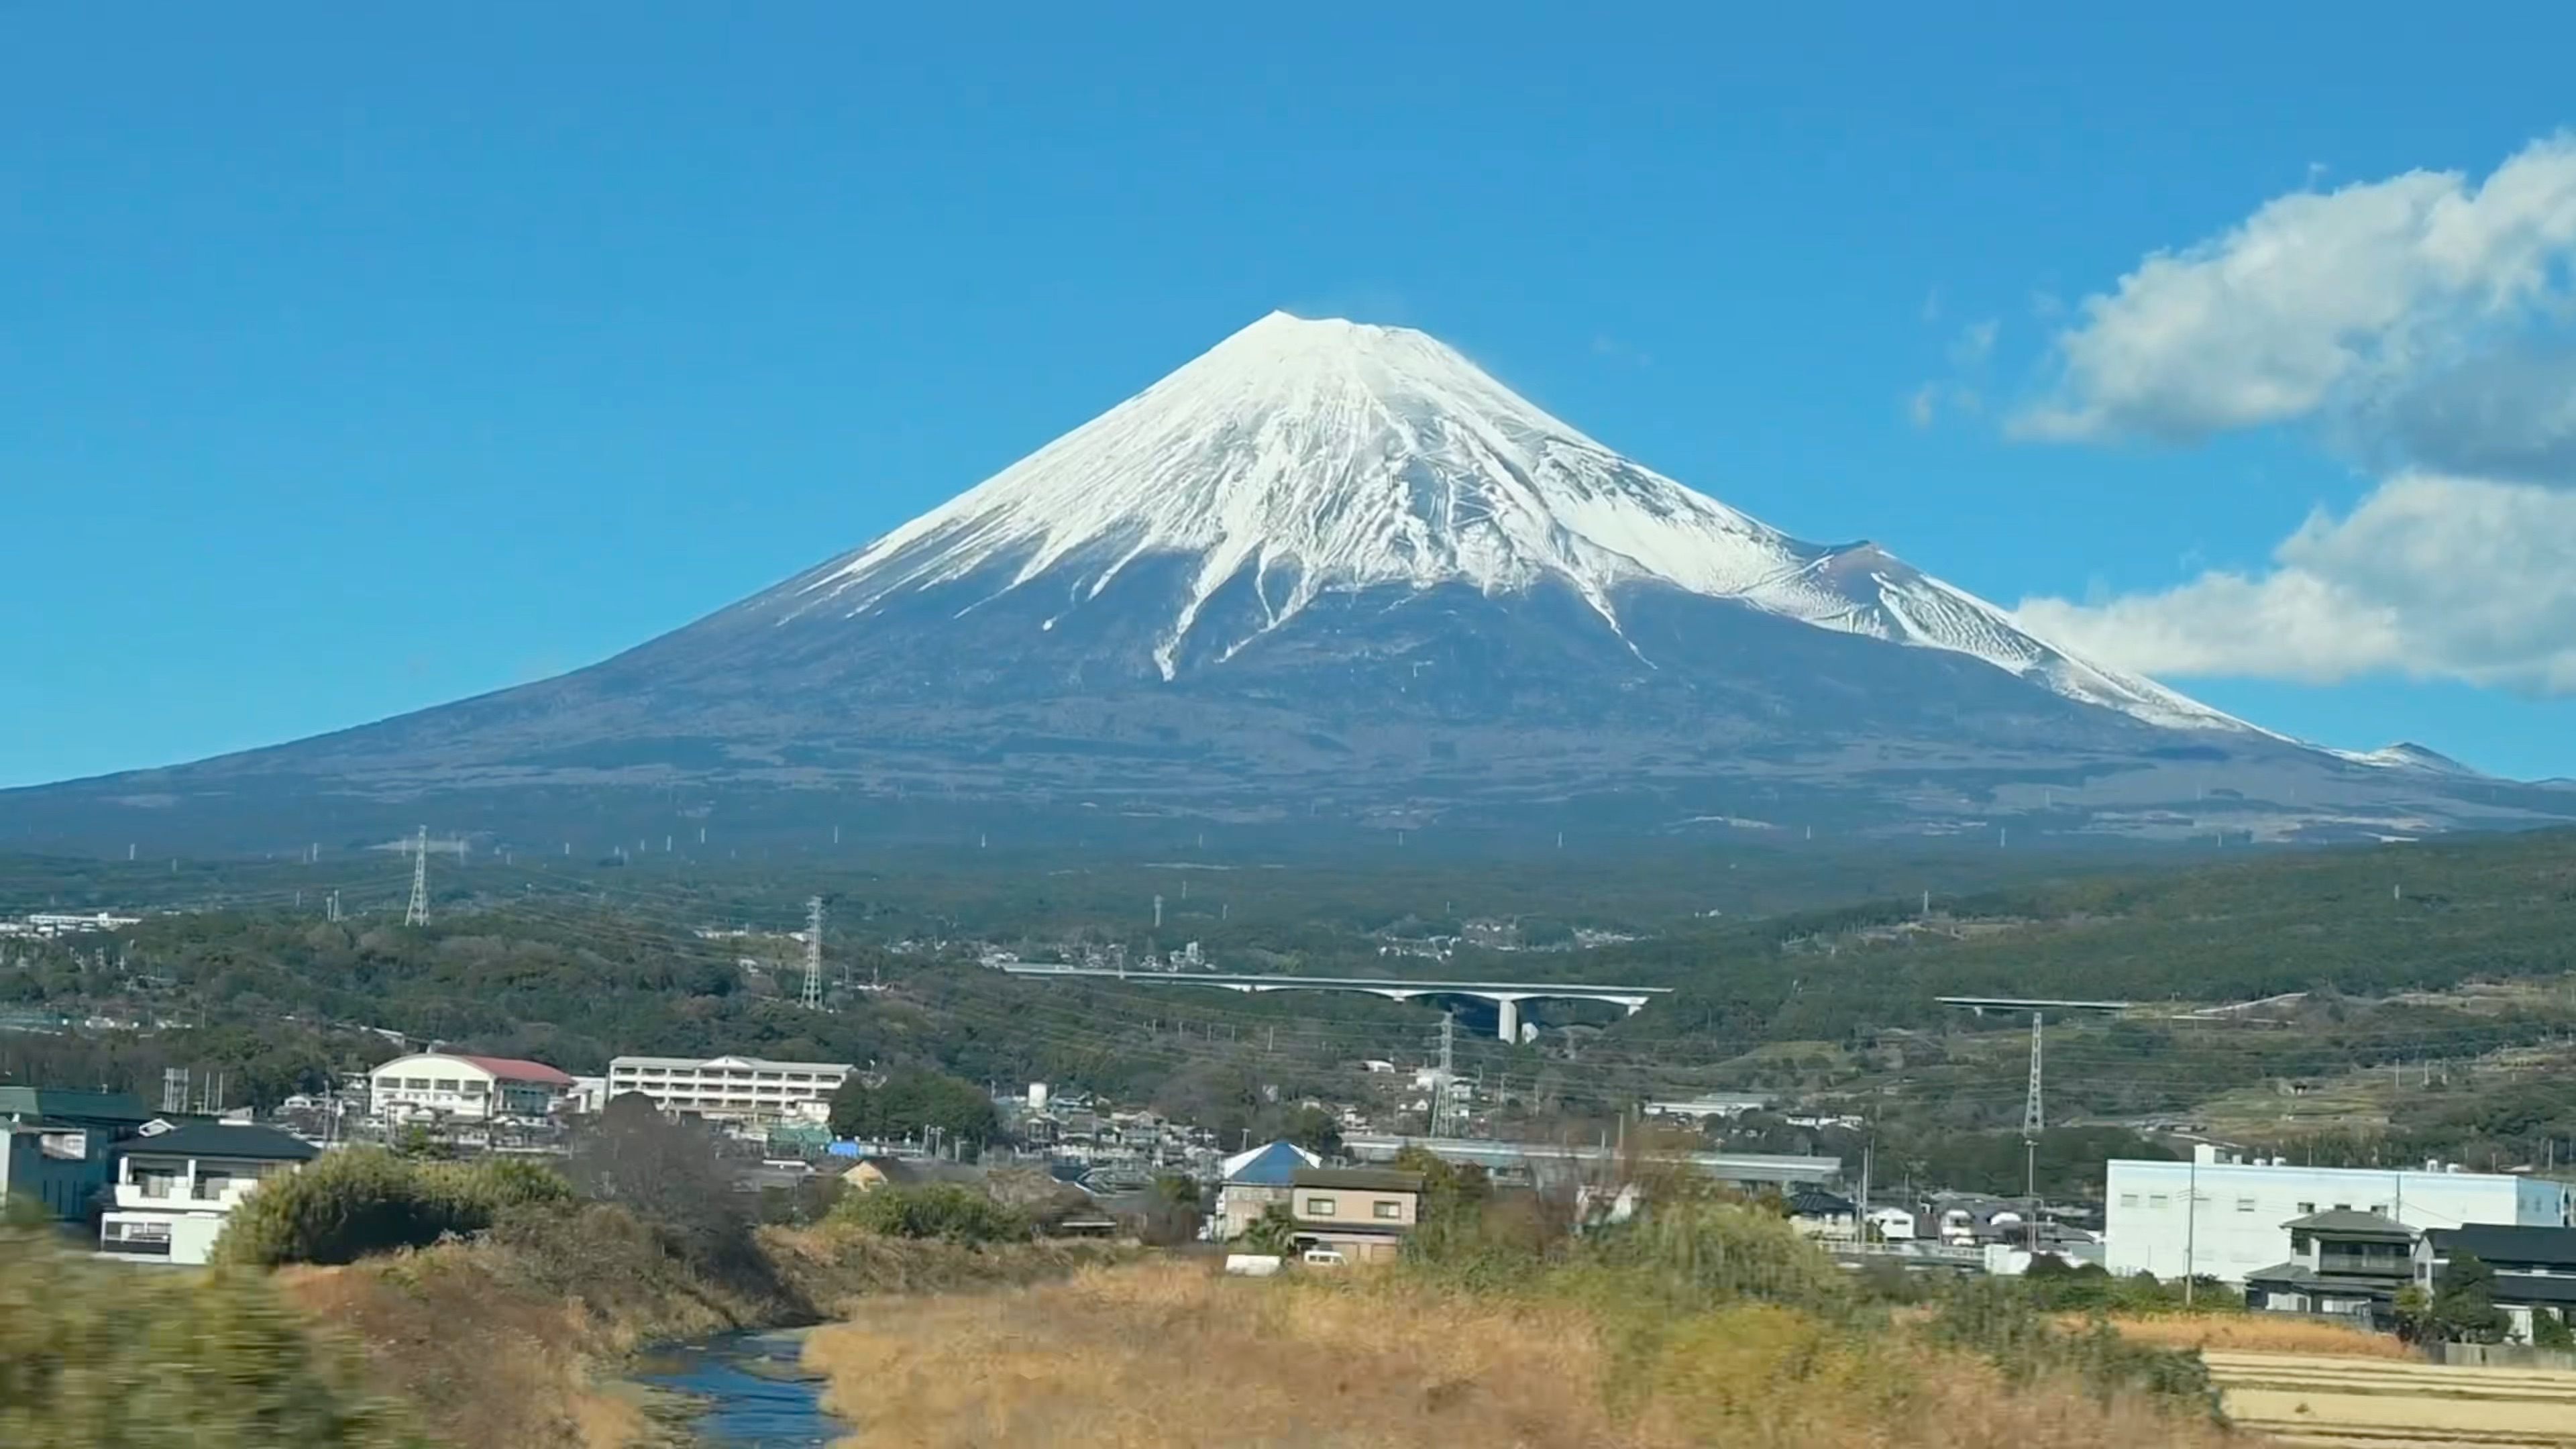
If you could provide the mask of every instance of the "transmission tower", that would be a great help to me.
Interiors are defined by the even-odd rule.
[[[412,850],[415,860],[411,893],[405,916],[405,926],[426,926],[429,922],[426,863],[428,844],[425,825],[420,829]]]
[[[825,906],[822,896],[809,897],[805,970],[801,1003],[806,1009],[819,1010],[823,1004],[823,971],[822,948]]]
[[[1435,1139],[1453,1136],[1456,1128],[1453,1084],[1454,1080],[1454,1051],[1455,1017],[1453,1012],[1444,1012],[1438,1043],[1439,1062],[1435,1080],[1431,1113],[1430,1132]]]

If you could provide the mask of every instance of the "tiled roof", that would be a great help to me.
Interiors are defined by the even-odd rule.
[[[2415,1235],[2414,1230],[2381,1214],[2345,1209],[2335,1209],[2299,1217],[2284,1224],[2290,1230],[2344,1236],[2376,1237],[2411,1241]]]
[[[2507,1263],[2538,1263],[2576,1268],[2576,1228],[2475,1224],[2457,1228],[2429,1230],[2426,1236],[2436,1253],[2445,1257],[2464,1251],[2489,1262],[2491,1266]]]
[[[1246,1157],[1240,1156],[1229,1163],[1223,1179],[1227,1184],[1281,1187],[1290,1185],[1294,1173],[1312,1169],[1317,1160],[1292,1143],[1279,1139]]]
[[[460,1055],[456,1058],[481,1068],[502,1080],[571,1088],[575,1083],[573,1077],[552,1066],[531,1060],[467,1055]]]
[[[321,1150],[283,1131],[259,1125],[200,1121],[173,1125],[169,1130],[117,1142],[113,1150],[120,1154],[139,1153],[174,1156],[215,1157],[278,1161],[308,1161],[318,1156]]]

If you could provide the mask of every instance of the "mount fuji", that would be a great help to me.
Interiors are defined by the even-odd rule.
[[[1805,543],[1617,454],[1418,331],[1273,314],[937,510],[700,622],[573,674],[285,746],[177,767],[0,794],[0,822],[40,836],[128,839],[137,813],[248,845],[305,816],[363,831],[424,817],[509,838],[554,839],[567,819],[719,819],[783,830],[925,799],[961,812],[1064,809],[1247,820],[1491,826],[1574,819],[1651,831],[1966,832],[1991,828],[2179,837],[2334,838],[2576,818],[2576,794],[2480,777],[2417,747],[2343,755],[2290,740],[2039,637],[2013,616],[1866,543]]]

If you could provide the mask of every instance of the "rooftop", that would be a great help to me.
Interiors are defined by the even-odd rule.
[[[1422,1176],[1413,1173],[1381,1169],[1308,1167],[1293,1171],[1290,1184],[1297,1188],[1315,1188],[1357,1191],[1419,1193],[1423,1186]]]
[[[2474,1224],[2457,1228],[2431,1229],[2424,1235],[2436,1253],[2444,1256],[2465,1251],[2494,1265],[2504,1263],[2543,1263],[2576,1267],[2576,1228]]]
[[[628,1068],[656,1068],[694,1070],[725,1067],[764,1070],[853,1073],[857,1067],[850,1063],[775,1060],[736,1055],[726,1055],[705,1059],[658,1056],[624,1055],[612,1059],[611,1072]]]
[[[2415,1238],[2415,1230],[2380,1214],[2348,1209],[2336,1209],[2307,1215],[2283,1224],[2290,1231],[2342,1237],[2358,1237],[2410,1242]]]
[[[308,1161],[318,1156],[321,1150],[286,1132],[257,1124],[193,1121],[169,1125],[167,1129],[117,1143],[114,1149],[119,1154],[143,1153],[152,1155],[275,1161]]]
[[[111,1123],[130,1125],[149,1120],[152,1114],[139,1099],[130,1094],[0,1084],[0,1118],[21,1117],[67,1122]]]

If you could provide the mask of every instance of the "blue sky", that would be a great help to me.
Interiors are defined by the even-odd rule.
[[[2168,7],[2107,18],[2016,7],[1629,8],[1119,7],[1116,20],[1004,6],[949,20],[887,7],[775,4],[740,12],[636,5],[452,6],[401,18],[316,6],[17,9],[0,52],[0,525],[13,540],[0,599],[0,785],[171,762],[340,727],[577,666],[680,624],[902,521],[1084,420],[1273,307],[1426,327],[1610,445],[1803,537],[1873,538],[1929,570],[2266,725],[2349,746],[2412,737],[2511,775],[2576,775],[2576,367],[2563,343],[2576,188],[2566,8],[2445,6],[2440,24],[2342,6]]]

